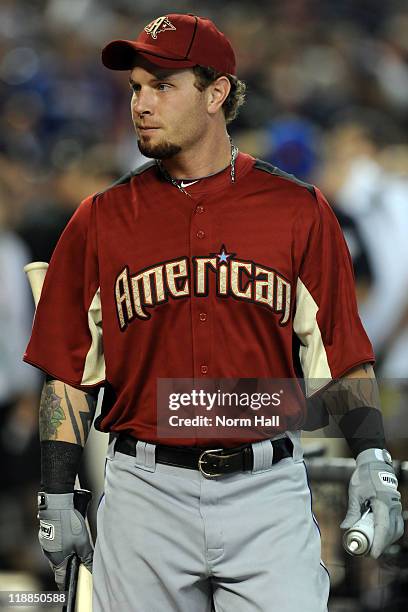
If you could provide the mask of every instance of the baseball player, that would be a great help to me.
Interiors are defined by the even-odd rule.
[[[371,554],[376,557],[402,534],[400,494],[384,438],[381,415],[374,396],[373,351],[358,316],[350,258],[334,214],[320,190],[236,149],[226,129],[243,101],[245,85],[237,78],[235,56],[229,41],[208,18],[172,13],[149,23],[135,41],[115,40],[104,48],[101,59],[107,68],[126,72],[131,90],[131,112],[140,151],[152,160],[81,203],[63,233],[51,259],[25,360],[47,372],[40,408],[42,471],[39,540],[61,586],[68,556],[75,550],[90,569],[93,561],[94,611],[205,612],[211,610],[245,612],[315,612],[327,610],[330,578],[320,558],[320,536],[311,508],[311,499],[299,437],[307,416],[317,408],[294,393],[271,435],[218,434],[190,428],[188,435],[159,434],[159,381],[191,379],[198,388],[213,379],[303,379],[308,398],[317,397],[335,415],[357,461],[349,492],[349,510],[342,527],[349,527],[359,519],[362,505],[368,499],[374,512],[375,533]],[[74,483],[101,386],[104,390],[103,407],[94,427],[111,435],[105,467],[105,489],[98,509],[96,546],[93,552],[82,517],[72,508]]]

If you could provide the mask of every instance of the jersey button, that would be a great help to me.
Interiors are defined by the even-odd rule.
[[[208,366],[206,365],[201,365],[201,375],[202,373],[204,375],[208,373]]]
[[[207,319],[207,314],[203,312],[199,314],[200,321],[205,322]]]
[[[205,232],[202,230],[198,230],[196,236],[198,237],[196,238],[203,239],[205,236]]]
[[[201,205],[197,205],[196,209],[195,210],[196,213],[199,214],[203,213],[205,210],[204,206]]]

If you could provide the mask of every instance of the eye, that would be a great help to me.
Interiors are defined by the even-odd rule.
[[[169,90],[172,86],[168,83],[160,83],[157,85],[157,89],[160,91],[165,91]]]
[[[140,85],[136,84],[132,84],[130,83],[129,85],[132,92],[134,93],[138,93],[140,90]]]

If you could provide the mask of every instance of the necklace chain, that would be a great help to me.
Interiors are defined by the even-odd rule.
[[[171,176],[162,163],[162,160],[156,159],[156,163],[161,173],[166,180],[176,187],[182,192],[189,197],[192,196],[182,186],[180,181]],[[231,149],[230,172],[231,182],[234,183],[236,178],[235,167],[236,158],[237,158],[239,150],[233,142],[229,135],[229,138]],[[203,178],[207,178],[213,175],[209,175],[195,180],[195,183]]]

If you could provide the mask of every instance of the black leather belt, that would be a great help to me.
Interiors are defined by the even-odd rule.
[[[213,478],[226,474],[243,471],[250,471],[253,467],[253,453],[251,443],[242,446],[233,448],[224,448],[209,449],[194,447],[188,447],[157,445],[155,452],[156,462],[168,465],[192,469],[198,469],[206,478]],[[271,441],[273,448],[273,459],[272,464],[278,463],[281,459],[292,456],[293,450],[293,444],[289,438],[285,437]],[[136,456],[136,439],[127,435],[121,435],[116,439],[114,450],[132,456]]]

